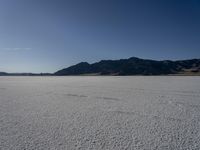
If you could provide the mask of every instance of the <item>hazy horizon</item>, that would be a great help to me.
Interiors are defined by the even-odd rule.
[[[51,0],[47,1],[43,0],[1,0],[0,5],[0,72],[29,72],[36,73],[47,72],[52,73],[60,69],[65,68],[80,62],[85,62],[92,63],[107,59],[122,59],[132,57],[137,57],[146,59],[163,60],[178,60],[200,58],[200,5],[200,1],[196,0],[154,0],[150,1],[146,0],[104,0],[100,1],[96,0]]]

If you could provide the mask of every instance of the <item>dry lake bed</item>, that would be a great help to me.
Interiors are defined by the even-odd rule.
[[[75,77],[0,77],[0,150],[58,150],[89,149],[96,150],[100,149],[111,150],[130,150],[134,149],[149,150],[200,150],[200,77],[172,76],[155,76],[113,77],[95,76],[91,77],[87,76],[83,77]]]

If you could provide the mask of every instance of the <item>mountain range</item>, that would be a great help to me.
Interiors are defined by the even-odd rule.
[[[132,57],[128,59],[110,60],[102,60],[98,62],[91,64],[90,64],[86,62],[82,62],[72,66],[63,69],[51,74],[52,73],[38,73],[40,74],[34,73],[12,73],[0,72],[0,76],[57,76],[78,75],[123,75],[121,76],[130,75],[200,75],[200,59],[178,60],[177,61],[167,60],[158,61],[158,60],[143,59],[135,57]]]
[[[62,76],[67,75],[171,75],[175,74],[184,75],[200,75],[200,59],[179,60],[175,61],[167,60],[160,61],[147,59],[143,59],[135,57],[132,57],[128,59],[112,60],[102,60],[98,62],[91,64],[90,64],[86,62],[82,62],[64,69],[58,71],[53,74],[54,75]]]

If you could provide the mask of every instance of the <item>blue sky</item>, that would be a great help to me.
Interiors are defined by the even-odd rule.
[[[111,59],[128,58],[133,56],[142,58],[146,58],[159,60],[166,59],[171,59],[175,60],[180,59],[200,58],[200,0],[0,0],[0,71],[15,72],[54,72],[58,70],[83,61],[91,63],[104,59]]]

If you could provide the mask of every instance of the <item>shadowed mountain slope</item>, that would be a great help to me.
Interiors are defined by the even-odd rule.
[[[112,60],[103,60],[99,62],[91,64],[90,64],[86,62],[82,62],[73,66],[60,70],[54,73],[54,75],[80,75],[89,74],[108,75],[158,75],[179,74],[199,74],[200,72],[200,59],[183,60],[175,61],[166,60],[162,61],[150,60],[146,59],[142,59],[134,57],[132,57],[128,59]]]

